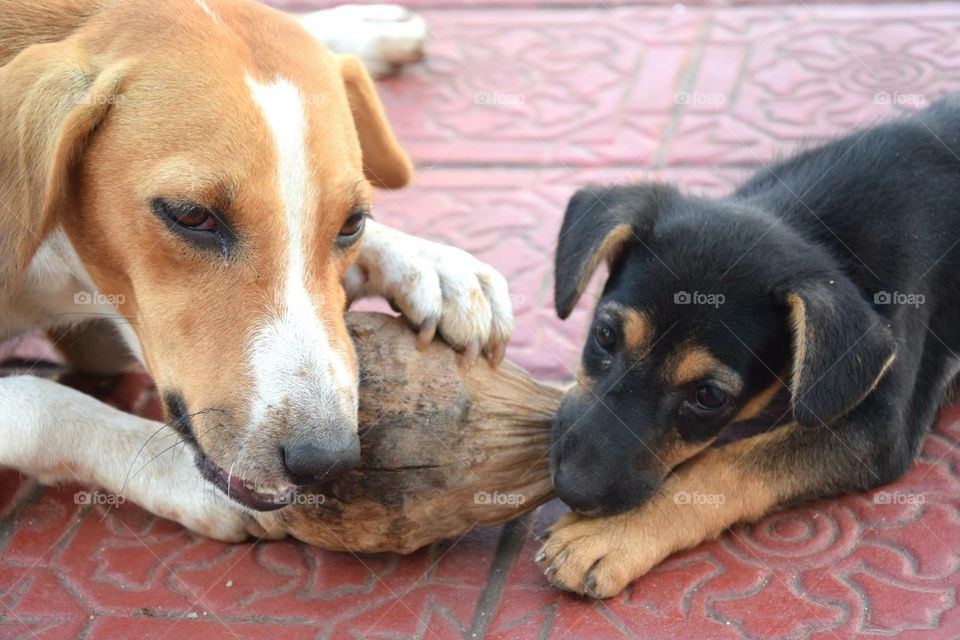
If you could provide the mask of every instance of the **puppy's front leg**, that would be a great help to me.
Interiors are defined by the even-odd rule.
[[[351,300],[367,295],[380,295],[389,300],[415,325],[420,326],[422,342],[429,342],[437,331],[452,346],[465,350],[472,361],[482,349],[494,363],[501,361],[512,331],[513,317],[509,290],[505,279],[499,272],[460,249],[425,240],[395,230],[370,220],[363,236],[359,257],[346,276],[345,287]]]
[[[837,427],[808,428],[790,424],[771,432],[706,451],[687,461],[665,480],[659,492],[640,508],[613,517],[586,517],[571,513],[558,519],[535,560],[551,582],[559,588],[600,598],[612,597],[674,552],[689,548],[716,536],[735,523],[757,520],[787,500],[865,489],[892,480],[884,471],[870,469],[872,455],[894,448],[880,439],[867,440],[858,425],[848,424]]]
[[[0,379],[0,467],[10,467],[46,483],[76,482],[98,486],[132,501],[155,514],[178,522],[203,535],[225,541],[241,541],[249,534],[264,535],[263,529],[201,477],[193,462],[193,455],[186,445],[173,446],[178,442],[177,434],[162,424],[122,412],[77,391],[50,381],[32,377],[21,376]]]

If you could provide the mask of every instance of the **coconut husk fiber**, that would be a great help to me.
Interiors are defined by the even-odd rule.
[[[435,541],[456,537],[473,527],[493,525],[515,518],[553,497],[548,466],[550,426],[563,394],[559,389],[536,381],[520,368],[507,362],[495,368],[482,359],[470,367],[463,366],[455,352],[438,340],[421,351],[416,346],[416,336],[402,319],[375,313],[349,313],[347,322],[357,347],[361,371],[359,418],[362,453],[358,468],[334,481],[301,494],[296,503],[275,513],[283,529],[300,540],[332,551],[408,553]]]

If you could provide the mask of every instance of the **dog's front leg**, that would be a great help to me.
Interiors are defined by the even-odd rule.
[[[872,457],[895,447],[879,438],[864,438],[863,425],[847,424],[836,427],[809,428],[791,424],[765,434],[707,450],[686,462],[665,480],[659,492],[640,508],[612,517],[586,517],[571,513],[560,518],[553,526],[536,560],[549,581],[559,588],[600,598],[612,597],[674,552],[689,548],[717,536],[735,523],[759,519],[784,501],[865,489],[892,480],[896,470],[871,469]]]
[[[10,467],[46,483],[73,482],[97,486],[134,502],[155,514],[178,522],[203,535],[225,541],[241,541],[249,535],[267,534],[253,519],[201,477],[193,462],[193,454],[185,444],[178,444],[177,434],[160,423],[122,412],[77,391],[51,381],[32,377],[21,376],[0,379],[0,467]]]
[[[499,272],[462,250],[419,238],[391,229],[371,220],[367,224],[358,259],[346,276],[345,285],[351,300],[367,295],[380,295],[387,299],[415,325],[420,328],[422,342],[429,342],[437,331],[451,345],[466,352],[471,361],[482,349],[494,363],[501,361],[512,331],[513,317],[509,290],[505,279]]]
[[[423,58],[425,45],[429,29],[421,17],[402,6],[386,4],[369,5],[343,5],[310,13],[299,17],[302,26],[315,38],[334,52],[358,55],[373,76],[385,76],[394,73],[405,65],[418,62]]]

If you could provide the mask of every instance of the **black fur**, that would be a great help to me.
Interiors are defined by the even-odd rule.
[[[594,319],[622,333],[622,307],[644,312],[655,327],[649,347],[634,354],[620,342],[606,351],[591,334],[584,347],[580,383],[566,396],[555,423],[551,465],[558,492],[576,511],[610,515],[641,505],[655,492],[669,470],[662,457],[677,442],[692,448],[712,442],[751,398],[781,379],[791,391],[794,419],[805,427],[775,448],[762,449],[743,463],[763,472],[790,478],[800,497],[864,490],[895,479],[909,466],[956,374],[960,347],[960,97],[951,97],[918,114],[866,129],[803,152],[758,172],[727,197],[715,199],[686,195],[661,185],[595,186],[574,195],[567,210],[557,250],[556,305],[561,318],[569,315],[606,233],[624,220],[633,225],[634,236],[604,257],[613,265]],[[706,416],[694,410],[693,393],[709,379],[678,386],[669,377],[678,352],[700,345],[741,378],[742,388],[723,410]],[[803,309],[803,320],[795,326],[790,313]],[[686,292],[693,303],[680,305]]]
[[[164,401],[169,422],[169,426],[179,433],[185,441],[197,447],[197,443],[194,434],[193,425],[191,416],[188,412],[183,398],[180,394],[171,392],[164,395]]]

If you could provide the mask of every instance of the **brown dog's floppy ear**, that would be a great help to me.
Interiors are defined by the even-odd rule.
[[[627,244],[634,240],[641,240],[652,231],[656,216],[666,199],[675,192],[671,186],[658,184],[635,184],[637,185],[593,186],[580,189],[571,198],[567,206],[559,236],[555,260],[555,308],[561,320],[568,317],[587,286],[591,277],[601,262],[613,263],[620,255]]]
[[[65,214],[72,205],[72,185],[78,164],[92,134],[118,100],[121,82],[127,72],[124,66],[113,66],[101,71],[94,69],[88,58],[70,42],[32,45],[0,69],[0,166],[0,218],[4,223],[4,237],[0,239],[0,278],[12,275],[2,271],[12,268],[18,272],[25,268],[45,236],[55,224],[56,217]],[[8,261],[7,256],[15,256],[15,264]]]
[[[794,351],[791,386],[792,404],[795,417],[800,424],[813,427],[829,423],[848,412],[857,405],[874,389],[896,358],[896,343],[885,321],[863,298],[858,288],[845,276],[833,278],[820,278],[785,287],[776,294],[788,307],[794,343]]]
[[[412,179],[413,169],[411,161],[396,139],[388,122],[372,80],[358,57],[351,55],[338,55],[337,58],[345,85],[360,143],[365,175],[372,184],[378,187],[392,189],[405,186]]]

